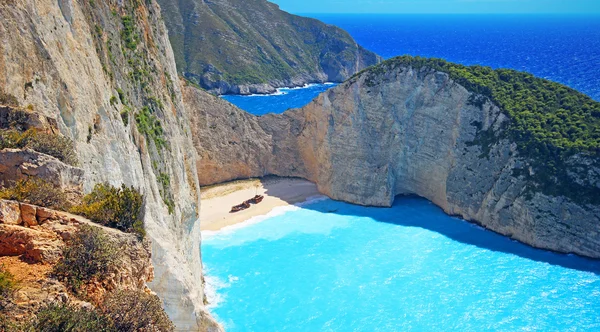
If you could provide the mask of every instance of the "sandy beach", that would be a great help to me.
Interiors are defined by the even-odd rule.
[[[243,222],[253,217],[266,214],[276,207],[290,205],[306,201],[308,198],[320,195],[315,184],[305,180],[293,178],[268,177],[261,179],[240,180],[201,188],[201,230],[206,231],[216,231],[228,226]],[[241,203],[255,196],[257,194],[266,196],[260,204],[252,205],[249,209],[235,213],[230,213],[231,207]]]

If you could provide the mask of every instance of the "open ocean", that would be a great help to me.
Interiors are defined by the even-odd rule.
[[[202,251],[211,311],[229,331],[498,331],[600,331],[600,262],[534,249],[445,214],[431,203],[420,198],[398,198],[391,209],[361,207],[326,199],[295,207],[278,208],[268,216],[260,217],[244,227],[203,235]],[[600,100],[600,18],[585,16],[397,16],[312,15],[322,20],[346,29],[364,46],[387,58],[404,54],[437,57],[464,64],[476,64],[525,70],[572,87]],[[247,97],[229,96],[224,97],[254,114],[280,113],[289,108],[302,106],[330,86],[312,86],[306,89],[283,90],[276,96]]]
[[[580,91],[600,101],[600,16],[572,15],[368,15],[354,15],[310,14],[315,18],[345,29],[364,47],[386,58],[407,54],[417,56],[442,58],[452,62],[468,65],[482,65],[497,68],[509,68],[532,73],[538,76],[564,84]],[[252,97],[227,96],[226,99],[253,114],[281,113],[289,108],[302,107],[305,100],[311,100],[324,90],[314,86],[310,89],[295,90],[288,94],[290,102],[275,98],[271,101],[265,99],[255,102],[247,100]]]

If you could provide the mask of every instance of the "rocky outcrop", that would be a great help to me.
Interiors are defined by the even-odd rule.
[[[0,95],[44,117],[54,119],[61,134],[73,140],[83,174],[83,191],[89,193],[96,183],[107,182],[114,186],[125,184],[139,189],[144,195],[144,223],[152,248],[155,279],[148,285],[163,300],[166,311],[180,330],[191,331],[217,327],[204,309],[200,253],[199,192],[192,143],[173,54],[158,5],[154,1],[114,0],[101,1],[43,0],[18,0],[0,3]]]
[[[56,119],[45,116],[42,114],[36,113],[30,110],[17,108],[9,106],[0,106],[0,129],[17,129],[20,131],[34,130],[39,132],[43,132],[51,134],[57,134],[59,133]]]
[[[274,93],[276,88],[301,86],[307,83],[341,82],[360,70],[382,61],[380,57],[358,45],[349,34],[341,29],[310,18],[301,17],[281,11],[277,5],[265,0],[226,0],[214,1],[192,0],[158,0],[167,24],[179,71],[188,79],[217,94],[239,94]]]
[[[216,174],[220,169],[220,176],[204,179],[207,183],[252,176],[274,175],[303,177],[316,183],[321,192],[335,199],[363,205],[390,206],[397,195],[418,195],[428,199],[449,213],[480,224],[494,231],[539,248],[600,258],[600,206],[578,202],[570,198],[533,191],[523,170],[528,163],[528,157],[519,152],[516,144],[501,134],[510,118],[494,104],[454,81],[448,74],[425,67],[389,66],[368,71],[321,95],[304,108],[289,111],[281,115],[268,115],[257,118],[205,98],[201,108],[194,105],[203,98],[185,96],[191,110],[200,110],[199,117],[206,116],[204,125],[195,124],[192,128],[195,134],[213,137],[211,144],[196,146],[201,158],[198,165],[199,173]],[[578,175],[569,180],[590,186],[598,183],[597,161],[581,156],[574,156],[570,161],[575,165],[588,165],[584,172],[571,168]],[[493,139],[487,144],[480,143],[482,133],[492,133]],[[250,158],[246,168],[235,167],[242,158]],[[242,119],[232,128],[228,119]],[[229,141],[229,137],[236,137],[233,145]]]
[[[16,308],[12,308],[11,316],[16,317],[30,315],[42,305],[54,302],[78,302],[79,300],[68,293],[65,286],[48,273],[62,256],[63,250],[69,241],[84,225],[100,228],[106,237],[106,241],[111,241],[119,251],[118,260],[107,274],[103,276],[102,282],[95,280],[87,280],[85,285],[86,301],[92,300],[96,303],[101,303],[105,295],[114,290],[138,290],[147,291],[147,283],[154,279],[154,270],[151,260],[151,252],[149,243],[138,239],[136,235],[124,233],[117,230],[100,226],[84,218],[66,213],[12,201],[0,200],[0,258],[9,265],[5,268],[16,268],[29,276],[36,275],[36,271],[40,269],[45,270],[44,275],[38,275],[39,280],[23,282],[15,298]],[[7,256],[18,258],[18,260],[6,260]]]
[[[24,180],[30,178],[39,178],[51,183],[67,193],[79,194],[83,191],[84,177],[84,170],[64,163],[54,157],[28,149],[24,150],[16,149],[5,149],[0,151],[0,181],[5,185],[9,185],[20,180]]]

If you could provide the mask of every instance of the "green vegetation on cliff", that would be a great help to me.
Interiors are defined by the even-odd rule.
[[[72,165],[78,165],[78,161],[72,140],[66,137],[60,135],[50,134],[33,130],[28,130],[24,132],[20,132],[17,130],[0,130],[0,149],[10,148],[15,149],[29,149],[55,157],[65,163]]]
[[[118,258],[118,249],[115,244],[108,239],[103,230],[97,227],[83,225],[70,242],[63,252],[63,257],[53,269],[53,274],[65,281],[72,291],[77,294],[84,283],[89,282],[93,278],[102,281],[115,265]]]
[[[29,149],[55,157],[65,163],[72,165],[78,165],[78,160],[73,141],[69,138],[55,133],[55,129],[50,125],[34,125],[40,121],[33,110],[33,106],[29,104],[28,108],[21,108],[17,106],[4,108],[3,113],[5,117],[0,125],[0,150],[8,148],[11,149]]]
[[[67,196],[63,191],[54,184],[41,178],[31,177],[26,179],[20,180],[7,186],[0,188],[0,199],[11,200],[59,210],[64,210],[68,209],[70,205],[68,201]]]
[[[35,319],[21,327],[11,329],[15,331],[82,332],[87,331],[102,332],[145,331],[158,331],[165,332],[174,331],[174,326],[166,314],[158,297],[138,290],[117,291],[108,295],[102,306],[98,308],[84,308],[80,306],[60,303],[51,304],[41,308],[36,314]]]
[[[563,195],[579,202],[600,203],[600,188],[577,184],[570,173],[577,172],[576,176],[584,177],[588,174],[585,166],[574,167],[569,161],[573,156],[579,154],[585,157],[592,157],[597,168],[600,146],[600,103],[581,93],[558,83],[536,77],[528,73],[505,69],[495,69],[481,66],[466,66],[450,63],[441,59],[431,59],[407,56],[402,56],[389,60],[354,76],[368,75],[365,81],[368,85],[376,85],[384,73],[399,67],[425,68],[446,73],[456,82],[475,94],[470,103],[481,106],[487,98],[499,107],[511,119],[502,135],[481,131],[476,141],[485,145],[492,144],[501,138],[507,137],[517,144],[520,155],[528,159],[533,169],[533,174],[525,170],[521,174],[529,178],[533,185],[530,190],[538,189],[547,194],[556,196]],[[483,151],[487,150],[488,146],[483,146]],[[484,96],[477,99],[476,95]]]
[[[190,0],[159,0],[175,55],[177,66],[184,76],[208,89],[217,88],[222,82],[232,85],[254,84],[279,82],[283,84],[294,78],[301,77],[308,81],[323,80],[340,81],[346,79],[357,71],[379,61],[379,57],[357,45],[348,33],[336,27],[308,18],[292,15],[280,10],[278,6],[265,0],[232,0],[212,1]]]
[[[16,289],[17,283],[14,278],[12,274],[4,269],[4,267],[0,265],[0,310],[4,310],[6,306],[12,297]],[[0,328],[3,326],[0,324]]]
[[[92,192],[83,197],[82,204],[78,205],[71,209],[71,212],[82,215],[99,224],[126,232],[134,233],[143,238],[145,235],[142,218],[143,195],[137,189],[123,185],[119,188],[112,186],[107,183],[100,183],[95,186]]]

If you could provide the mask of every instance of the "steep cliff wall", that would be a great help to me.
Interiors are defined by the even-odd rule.
[[[271,157],[271,151],[273,147],[271,136],[266,134],[258,122],[259,118],[243,111],[226,101],[182,82],[184,99],[191,123],[193,141],[197,155],[198,178],[201,186],[224,182],[231,180],[261,176],[268,174],[267,166]]]
[[[280,10],[278,6],[265,0],[226,0],[214,1],[192,0],[158,0],[166,20],[178,67],[185,77],[218,94],[274,93],[276,87],[299,86],[308,83],[332,81],[341,82],[366,67],[380,62],[380,57],[358,45],[348,33],[338,28],[313,19],[292,15]]]
[[[534,158],[524,153],[517,142],[508,133],[514,120],[486,96],[471,92],[452,78],[450,74],[431,67],[389,62],[360,74],[343,84],[321,95],[304,108],[258,118],[241,114],[240,110],[228,106],[229,115],[219,114],[214,106],[210,122],[216,132],[237,132],[236,144],[230,144],[217,135],[211,145],[197,147],[201,156],[198,169],[202,174],[210,159],[210,168],[221,169],[220,180],[269,174],[303,177],[316,183],[321,192],[335,199],[366,205],[390,206],[397,195],[414,194],[427,198],[451,214],[476,222],[490,229],[536,247],[600,258],[600,207],[593,201],[600,191],[598,159],[594,154],[579,153],[566,157],[565,179],[555,179],[556,187],[571,184],[580,190],[580,196],[551,194],[534,180],[537,170]],[[232,166],[238,155],[254,160],[244,172]],[[226,118],[245,119],[235,128],[228,127]],[[192,125],[193,132],[207,129]],[[218,146],[227,146],[223,149],[212,150]]]
[[[163,300],[167,312],[180,330],[203,330],[216,326],[204,309],[200,255],[199,196],[194,155],[191,151],[192,142],[173,55],[158,5],[153,1],[125,0],[87,1],[59,0],[15,0],[0,2],[0,92],[37,113],[56,119],[59,131],[74,140],[81,167],[84,171],[84,188],[87,192],[97,183],[106,181],[114,185],[124,184],[138,188],[145,195],[144,222],[152,247],[152,257],[155,268],[155,280],[149,285]]]

